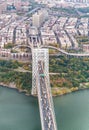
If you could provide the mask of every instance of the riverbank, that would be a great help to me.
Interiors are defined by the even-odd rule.
[[[54,97],[59,96],[60,96],[71,93],[77,91],[84,90],[85,89],[89,89],[89,87],[81,87],[83,88],[73,87],[69,89],[69,88],[62,87],[64,88],[59,88],[55,87],[57,88],[52,88],[52,94]]]
[[[58,57],[60,58],[54,58],[54,57],[49,60],[50,64],[49,62],[50,85],[52,89],[52,94],[53,96],[57,96],[73,92],[73,91],[77,91],[82,89],[89,88],[89,58],[82,58],[78,59],[74,58],[69,58],[62,56]],[[30,63],[25,63],[25,64],[17,62],[18,61],[5,61],[1,60],[0,63],[0,85],[3,86],[16,89],[20,92],[25,92],[27,96],[28,95],[31,95],[32,81],[32,64]]]
[[[15,89],[19,91],[17,92],[24,92],[26,94],[24,95],[30,96],[32,94],[28,93],[28,91],[24,89],[24,90],[17,87],[15,83],[13,82],[7,84],[2,82],[0,82],[0,86],[6,87],[11,89]]]
[[[59,88],[60,87],[55,87],[51,89],[52,93],[52,94],[54,97],[63,95],[77,91],[81,90],[88,89],[89,87],[85,86],[81,86],[83,87],[78,87],[80,88],[76,87],[69,88],[65,87]],[[1,82],[0,81],[0,86],[6,87],[11,89],[15,89],[19,91],[17,92],[23,93],[24,91],[25,95],[29,96],[32,94],[27,91],[28,90],[18,88],[17,86],[16,88],[16,84],[13,82],[12,82],[8,84]]]

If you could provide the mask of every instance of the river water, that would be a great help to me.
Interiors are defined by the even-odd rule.
[[[22,93],[19,93],[18,91],[10,89],[4,87],[0,87],[0,130],[41,130],[40,116],[39,113],[38,102],[36,98],[26,96]],[[56,97],[54,98],[54,102],[56,117],[58,128],[58,130],[89,130],[89,90],[82,90],[84,91],[80,91],[72,93],[67,95]]]

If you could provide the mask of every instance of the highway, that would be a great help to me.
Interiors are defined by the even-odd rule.
[[[74,57],[89,57],[89,53],[71,53],[65,51],[65,50],[55,47],[51,46],[47,46],[43,45],[45,46],[41,46],[41,48],[48,48],[56,50],[63,54],[67,56]]]
[[[52,104],[51,97],[50,99],[50,94],[51,94],[49,90],[49,86],[47,86],[45,77],[43,69],[43,64],[42,66],[43,62],[42,61],[38,61],[38,76],[39,80],[37,81],[39,81],[38,92],[38,97],[40,112],[41,122],[42,126],[42,130],[57,130],[57,128],[55,118],[54,110]]]
[[[67,55],[65,56],[76,57],[89,57],[89,53],[71,53],[67,52],[64,50],[60,48],[58,48],[53,46],[41,45],[40,48],[48,48],[53,49],[58,51],[62,54]],[[21,47],[21,46],[31,48],[29,49],[33,49],[32,45],[23,45],[21,44],[16,46],[12,49],[15,49]]]

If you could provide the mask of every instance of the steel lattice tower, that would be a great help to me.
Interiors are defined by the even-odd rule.
[[[33,49],[32,52],[32,95],[37,95],[37,88],[36,81],[38,70],[38,61],[40,60],[44,62],[44,73],[46,77],[48,80],[47,79],[49,85],[49,54],[48,49]]]

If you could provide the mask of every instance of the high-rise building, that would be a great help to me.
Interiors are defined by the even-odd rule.
[[[40,16],[41,18],[40,14],[36,13],[35,13],[32,18],[33,23],[33,27],[34,26],[38,27],[36,28],[40,27],[41,22],[40,19],[41,19]]]
[[[39,10],[39,11],[34,14],[33,14],[32,18],[33,26],[37,27],[38,28],[39,28],[48,16],[48,12],[45,10]]]

